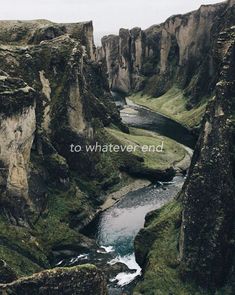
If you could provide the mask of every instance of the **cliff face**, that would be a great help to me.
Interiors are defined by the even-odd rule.
[[[119,36],[108,35],[102,39],[102,49],[99,49],[97,54],[98,60],[102,60],[107,68],[110,86],[115,90],[127,93],[143,90],[146,93],[153,96],[159,96],[166,92],[174,83],[178,83],[185,91],[185,93],[190,99],[187,105],[191,106],[200,100],[202,96],[210,94],[213,91],[218,73],[218,66],[216,62],[213,58],[213,52],[219,32],[225,28],[234,24],[234,14],[235,4],[234,0],[231,0],[226,2],[214,5],[202,5],[199,10],[183,15],[178,15],[170,17],[166,22],[159,25],[155,25],[144,31],[139,28],[135,28],[131,30],[120,29]]]
[[[60,24],[51,22],[47,20],[38,20],[36,21],[0,21],[0,38],[1,44],[10,45],[40,44],[41,41],[50,40],[63,35],[70,35],[70,37],[81,41],[82,45],[86,47],[86,52],[93,61],[95,57],[95,49],[93,35],[93,27],[92,22],[72,23]]]
[[[188,177],[181,194],[184,207],[182,219],[180,246],[181,265],[183,276],[187,278],[190,277],[197,281],[202,286],[213,289],[224,284],[226,276],[231,268],[234,251],[234,247],[233,243],[234,237],[233,226],[235,209],[234,186],[234,181],[232,155],[233,146],[232,139],[232,124],[231,117],[234,111],[235,85],[235,32],[234,27],[229,30],[222,32],[219,36],[215,53],[218,59],[223,55],[223,64],[219,80],[216,85],[216,94],[212,101],[209,103],[203,120],[201,134],[196,147]]]
[[[182,190],[177,199],[158,210],[147,215],[146,219],[145,228],[140,231],[135,240],[136,256],[137,260],[144,268],[144,280],[136,288],[138,294],[146,294],[150,289],[163,294],[169,294],[169,291],[175,294],[233,294],[235,281],[234,272],[234,216],[235,212],[234,163],[234,125],[233,118],[235,106],[234,102],[235,94],[235,27],[233,26],[219,34],[215,48],[213,58],[221,65],[219,78],[216,84],[215,96],[209,102],[202,123],[200,135],[194,153],[188,175]]]
[[[48,24],[34,23],[5,23],[0,28],[0,36],[7,45],[0,45],[0,59],[1,69],[6,72],[1,75],[2,90],[1,95],[1,158],[5,174],[3,178],[6,188],[6,195],[22,195],[33,206],[33,200],[28,200],[28,170],[31,151],[35,151],[43,159],[47,158],[50,164],[56,157],[57,161],[57,179],[58,183],[64,183],[68,177],[68,171],[66,172],[66,162],[71,163],[74,169],[78,168],[81,172],[84,164],[88,166],[88,170],[83,170],[88,176],[99,160],[91,156],[84,161],[85,155],[71,154],[70,149],[70,144],[87,143],[94,141],[94,127],[96,118],[106,125],[112,122],[121,125],[118,113],[111,101],[108,86],[102,76],[102,72],[99,66],[92,60],[93,54],[90,49],[93,40],[91,36],[92,27],[90,23],[70,25],[51,25],[50,30],[59,30],[60,36],[48,32]],[[23,45],[12,45],[16,40]],[[12,30],[16,32],[15,40],[12,34]],[[29,45],[33,39],[36,45]],[[19,79],[26,81],[27,85]],[[62,158],[67,156],[67,160]]]
[[[1,204],[4,208],[10,199],[10,204],[18,203],[13,210],[21,211],[22,206],[28,205],[32,204],[28,196],[28,176],[30,155],[36,127],[36,116],[35,112],[36,100],[36,95],[34,90],[21,80],[17,78],[11,78],[5,73],[1,72],[0,90],[1,108],[0,123],[1,121],[0,130],[1,137],[0,142],[1,151],[0,149],[1,177],[0,176],[1,199]]]
[[[0,273],[5,273],[6,265],[9,272],[8,280],[30,274],[51,267],[65,252],[69,257],[96,247],[96,243],[78,232],[92,219],[100,202],[96,196],[105,188],[109,188],[120,181],[118,167],[113,164],[112,160],[98,153],[86,153],[84,149],[80,154],[71,152],[70,144],[85,146],[100,141],[100,133],[105,132],[103,127],[114,123],[117,127],[123,128],[119,114],[111,98],[107,80],[99,64],[94,61],[94,51],[92,23],[56,24],[46,21],[14,22],[0,22],[0,186],[0,255],[2,262]],[[4,276],[0,275],[0,282],[5,282]]]
[[[134,84],[137,88],[137,82],[134,77],[139,78],[140,71],[142,67],[143,49],[143,42],[144,34],[140,28],[135,28],[131,30],[123,29],[120,30],[119,36],[110,35],[102,39],[102,50],[98,48],[98,60],[104,58],[108,73],[110,85],[111,89],[127,93],[129,92]]]

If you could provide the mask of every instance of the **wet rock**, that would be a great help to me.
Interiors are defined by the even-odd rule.
[[[106,265],[108,266],[104,268],[103,271],[105,275],[108,279],[112,279],[118,275],[118,274],[123,272],[128,273],[134,273],[137,271],[135,270],[131,270],[124,264],[119,262],[112,265]]]

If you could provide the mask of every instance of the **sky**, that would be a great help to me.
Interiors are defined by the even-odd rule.
[[[99,43],[99,39],[103,36],[109,34],[117,34],[120,28],[132,28],[137,26],[145,29],[154,24],[158,24],[164,21],[172,15],[185,13],[199,8],[203,4],[211,4],[221,2],[220,0],[0,0],[0,20],[11,20],[15,19],[19,20],[46,19],[57,22],[76,22],[93,20],[95,39],[96,43]]]

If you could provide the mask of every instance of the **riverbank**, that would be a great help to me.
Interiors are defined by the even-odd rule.
[[[152,183],[148,180],[144,179],[133,179],[133,182],[108,195],[106,198],[106,201],[102,204],[104,205],[100,206],[99,212],[102,211],[104,211],[111,207],[116,203],[125,195],[130,192],[133,192],[139,189],[149,186]]]
[[[133,94],[128,97],[129,100],[141,106],[146,107],[155,112],[157,112],[170,118],[181,124],[187,128],[191,129],[199,125],[202,117],[205,111],[207,99],[206,98],[199,104],[189,110],[186,106],[187,100],[184,95],[182,90],[174,86],[168,91],[163,95],[159,97],[151,97],[140,92]]]
[[[160,208],[171,200],[179,191],[183,185],[184,179],[182,176],[176,176],[171,182],[165,183],[157,183],[153,185],[149,185],[139,189],[134,190],[122,196],[119,201],[109,208],[101,213],[95,224],[90,228],[91,232],[96,238],[97,244],[102,248],[106,249],[110,253],[103,253],[103,256],[97,258],[102,260],[102,267],[106,268],[110,265],[114,266],[123,263],[129,268],[125,270],[121,270],[114,276],[110,276],[109,285],[113,291],[109,294],[122,294],[123,291],[126,294],[132,294],[133,287],[137,284],[132,281],[140,276],[141,270],[135,259],[133,243],[136,235],[143,226],[146,214],[155,209]],[[101,260],[99,263],[101,266]],[[94,233],[94,228],[96,229]]]
[[[190,128],[182,123],[166,115],[161,113],[156,110],[150,109],[149,107],[138,104],[132,101],[128,98],[126,98],[126,105],[123,106],[120,112],[123,123],[124,123],[130,127],[138,128],[143,130],[152,131],[166,137],[171,139],[177,142],[193,149],[196,143],[197,138]]]

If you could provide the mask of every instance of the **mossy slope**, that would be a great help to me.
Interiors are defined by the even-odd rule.
[[[145,227],[138,234],[135,240],[135,249],[137,261],[144,269],[143,277],[142,278],[135,288],[133,294],[136,295],[167,295],[171,294],[176,295],[210,295],[215,293],[200,288],[193,283],[183,281],[181,278],[180,262],[179,257],[179,240],[181,221],[182,211],[183,207],[179,201],[174,200],[161,208],[148,214],[146,217]],[[232,288],[227,286],[225,288],[217,290],[216,294],[221,295],[223,294],[232,295]]]

